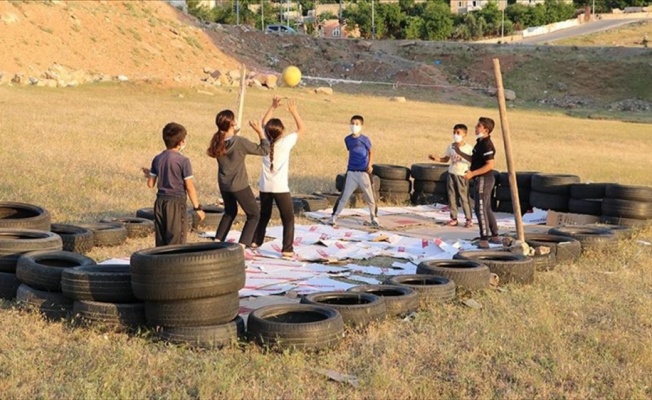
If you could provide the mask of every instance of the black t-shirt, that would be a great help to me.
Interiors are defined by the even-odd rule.
[[[471,171],[477,170],[481,168],[486,164],[488,160],[493,160],[495,155],[495,148],[490,136],[488,136],[481,139],[478,139],[473,149],[471,165]],[[482,175],[490,174],[491,170],[486,173]]]

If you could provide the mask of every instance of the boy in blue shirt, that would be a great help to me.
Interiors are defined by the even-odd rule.
[[[350,125],[350,135],[346,136],[344,141],[349,154],[346,178],[341,197],[340,198],[329,221],[329,225],[337,226],[337,218],[355,190],[361,188],[365,202],[369,207],[371,221],[370,225],[373,227],[380,227],[375,215],[375,202],[371,179],[372,166],[373,162],[373,155],[371,143],[368,137],[361,134],[364,121],[363,117],[359,115],[355,115],[351,118]]]

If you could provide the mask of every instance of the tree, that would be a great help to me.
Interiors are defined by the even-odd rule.
[[[421,38],[425,40],[445,40],[451,35],[453,28],[453,17],[448,4],[441,2],[428,1],[424,7],[422,16],[423,20],[422,33]]]
[[[415,16],[407,16],[405,21],[405,25],[404,34],[406,39],[421,39],[421,34],[423,30],[423,19],[419,17]]]
[[[343,10],[343,18],[347,20],[347,25],[352,26],[357,25],[360,30],[361,36],[366,38],[370,38],[372,29],[371,18],[371,3],[365,0],[361,0],[357,4],[350,6]]]
[[[406,16],[402,11],[398,3],[379,3],[377,7],[376,32],[378,38],[401,39],[405,37],[404,26]]]

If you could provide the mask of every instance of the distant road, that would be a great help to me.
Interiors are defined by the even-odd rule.
[[[601,20],[596,21],[546,34],[523,39],[514,43],[531,45],[538,44],[543,44],[576,36],[580,36],[594,33],[615,28],[624,25],[644,20],[638,18],[636,19],[623,19]]]

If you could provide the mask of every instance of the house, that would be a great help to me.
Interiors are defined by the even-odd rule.
[[[186,0],[164,0],[173,6],[177,8],[181,9],[185,12],[187,12],[187,8],[188,8]],[[216,7],[218,0],[199,0],[198,2],[198,6],[202,7],[206,7],[210,9]]]
[[[451,12],[454,14],[461,14],[482,9],[491,2],[487,0],[451,0],[450,3]],[[507,0],[497,0],[499,10],[504,10],[507,6]],[[517,2],[523,2],[523,0],[517,0]],[[534,2],[540,0],[531,0]],[[529,0],[525,0],[526,2]],[[539,1],[543,2],[543,0]]]
[[[321,37],[328,38],[355,38],[360,37],[360,32],[357,26],[353,28],[348,28],[346,24],[340,26],[339,19],[331,19],[322,22],[320,26],[321,32]]]

